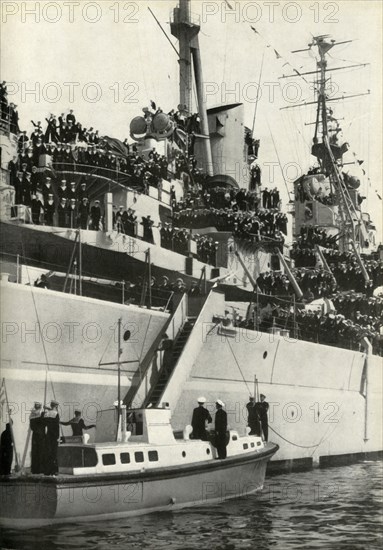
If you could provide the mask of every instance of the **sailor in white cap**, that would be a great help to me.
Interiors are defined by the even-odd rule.
[[[44,475],[57,475],[58,471],[58,466],[57,457],[60,434],[60,430],[59,426],[60,422],[58,407],[59,403],[53,398],[50,403],[50,408],[46,408],[43,419],[46,428],[45,443],[45,450],[46,452],[44,470]]]
[[[42,474],[44,471],[44,466],[43,462],[45,453],[44,447],[45,435],[45,428],[42,415],[43,411],[41,402],[35,402],[29,417],[29,423],[32,434],[31,453],[31,474]]]
[[[197,399],[198,406],[193,410],[193,414],[191,423],[193,428],[192,437],[194,439],[199,439],[204,441],[208,441],[208,434],[206,428],[206,423],[212,423],[212,418],[208,410],[203,406],[206,402],[206,398],[202,396]]]
[[[227,413],[223,410],[224,404],[222,400],[218,399],[216,401],[216,409],[217,409],[215,417],[215,445],[217,449],[218,455],[217,459],[226,459],[226,447],[227,443],[226,439],[227,423]]]
[[[66,425],[66,426],[70,425],[72,429],[73,436],[82,436],[83,434],[83,430],[87,430],[96,427],[96,425],[92,424],[88,426],[86,426],[84,421],[82,417],[81,410],[79,409],[75,409],[74,414],[75,412],[75,415],[72,419],[67,422],[60,422],[61,425]]]

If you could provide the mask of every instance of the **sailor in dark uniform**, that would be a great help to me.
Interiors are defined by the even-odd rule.
[[[53,194],[48,194],[47,198],[44,205],[44,211],[45,225],[49,226],[53,226],[54,224],[55,204],[53,196]]]
[[[66,180],[61,180],[61,182],[60,186],[57,190],[58,197],[61,204],[61,202],[64,197],[65,201],[65,204],[67,204],[68,195],[68,191],[66,183]]]
[[[215,417],[215,445],[217,449],[219,459],[226,459],[226,449],[227,441],[226,443],[227,420],[227,413],[223,410],[224,404],[219,398],[216,402],[216,407],[217,411]]]
[[[38,225],[40,225],[40,216],[43,210],[43,206],[41,202],[37,197],[36,194],[32,194],[31,197],[31,208],[32,220],[33,224]]]
[[[19,171],[18,171],[14,182],[15,192],[15,204],[18,205],[22,204],[23,198],[23,172]]]
[[[206,402],[206,397],[200,397],[196,400],[199,406],[193,410],[192,422],[191,422],[193,430],[192,435],[192,439],[199,439],[204,441],[208,441],[208,434],[206,428],[206,422],[210,423],[212,422],[212,418],[208,410],[203,406]]]
[[[154,243],[152,227],[154,223],[151,219],[151,215],[149,215],[145,217],[142,217],[142,220],[141,225],[143,225],[143,240],[149,243]]]
[[[13,442],[11,428],[11,423],[6,423],[6,429],[2,432],[0,440],[0,475],[11,475],[11,470],[13,458]]]
[[[268,414],[269,405],[265,400],[265,396],[264,394],[260,394],[260,402],[257,403],[256,406],[261,423],[262,430],[264,438],[264,439],[267,443],[268,440],[268,419],[267,412]]]
[[[61,425],[65,425],[66,426],[70,425],[72,429],[73,436],[82,436],[83,434],[83,430],[88,430],[97,426],[93,424],[86,426],[84,421],[81,415],[81,411],[79,409],[75,409],[75,415],[72,419],[67,422],[60,422]]]
[[[31,457],[31,474],[39,474],[44,473],[44,466],[43,462],[45,455],[45,427],[42,414],[42,404],[38,402],[35,402],[34,407],[31,412],[29,418],[30,424],[30,428],[32,432]]]
[[[62,197],[60,202],[58,206],[58,226],[61,227],[68,227],[68,211],[66,203],[67,201],[65,197]]]
[[[58,472],[58,464],[57,460],[58,448],[60,433],[60,419],[58,411],[58,402],[52,399],[50,408],[45,409],[43,418],[43,422],[46,429],[45,440],[45,449],[46,455],[45,459],[44,472],[45,475],[56,475]]]
[[[44,206],[48,200],[50,195],[54,196],[53,195],[53,190],[52,186],[51,179],[50,177],[46,177],[45,180],[45,182],[42,187],[42,193]]]
[[[85,197],[86,198],[89,200],[89,195],[86,189],[87,184],[85,183],[87,182],[81,182],[80,186],[77,192],[77,198],[79,202],[80,205]]]
[[[77,211],[76,200],[75,198],[71,198],[69,202],[68,209],[68,226],[74,229],[77,225]]]
[[[32,184],[31,179],[31,174],[30,172],[26,172],[23,178],[23,183],[22,181],[23,189],[22,187],[23,191],[22,190],[23,196],[23,201],[22,201],[24,205],[29,206],[31,205],[31,188]]]
[[[75,202],[77,198],[76,183],[71,181],[70,186],[67,191],[67,197],[68,201],[71,201],[71,199],[75,199]]]
[[[90,214],[91,216],[91,229],[98,231],[100,229],[101,213],[100,201],[96,199],[94,206],[92,206]]]
[[[81,229],[88,229],[89,208],[88,198],[84,196],[80,204],[79,205],[79,220]]]
[[[253,396],[250,396],[249,401],[246,406],[248,413],[248,426],[250,427],[250,431],[249,435],[254,435],[261,436],[261,429],[260,420],[254,398]]]

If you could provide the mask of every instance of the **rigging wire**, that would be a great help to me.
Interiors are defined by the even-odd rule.
[[[44,389],[44,404],[46,403],[47,391],[48,375],[50,368],[47,351],[45,344],[44,337],[41,326],[40,319],[35,298],[33,286],[31,284],[30,276],[28,267],[26,264],[26,269],[28,277],[29,284],[31,288],[31,293],[35,311],[37,322],[39,332],[43,348],[46,364],[45,380]],[[56,400],[56,396],[52,378],[50,377],[52,393],[55,400]],[[21,237],[22,254],[25,262],[25,251],[23,239]],[[63,437],[63,429],[60,425],[60,432]]]
[[[236,364],[238,368],[240,373],[249,393],[250,396],[251,392],[251,391],[247,382],[245,378],[241,368],[239,364],[232,348],[230,342],[229,338],[226,338],[226,340],[228,344],[233,357]]]
[[[290,201],[290,192],[288,188],[288,185],[286,180],[281,162],[278,151],[276,147],[275,141],[269,124],[268,120],[266,117],[267,124],[272,140],[272,141],[274,148],[278,161],[282,175],[282,176],[284,180],[287,192]]]

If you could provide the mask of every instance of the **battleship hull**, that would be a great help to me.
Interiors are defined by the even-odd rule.
[[[273,444],[268,444],[263,451],[253,452],[241,457],[229,457],[225,460],[208,461],[193,465],[162,468],[157,471],[147,471],[125,474],[119,474],[46,477],[38,479],[34,476],[22,478],[11,477],[4,480],[0,487],[3,509],[0,520],[3,524],[17,528],[33,527],[46,524],[85,521],[93,521],[141,515],[152,512],[177,510],[186,507],[221,502],[228,499],[246,496],[262,489],[265,477],[267,462],[279,447]]]
[[[53,399],[60,402],[60,417],[66,421],[74,415],[74,408],[80,407],[87,424],[93,424],[98,411],[112,404],[117,399],[118,372],[117,365],[117,322],[120,317],[123,334],[130,331],[130,339],[122,344],[121,363],[121,396],[125,394],[139,376],[147,357],[152,358],[170,314],[129,305],[129,306],[42,289],[31,286],[2,282],[0,288],[2,298],[1,317],[2,336],[1,377],[5,381],[6,397],[2,392],[1,409],[1,428],[8,420],[8,408],[12,416],[18,462],[28,466],[30,461],[27,439],[29,414],[35,400],[46,403]]]
[[[224,296],[213,291],[205,304],[162,396],[162,400],[170,403],[173,413],[172,424],[177,430],[190,421],[190,415],[199,394],[206,397],[211,414],[217,397],[225,402],[230,427],[243,432],[247,423],[246,404],[250,395],[254,393],[254,378],[258,380],[259,391],[264,394],[269,405],[269,437],[279,445],[280,450],[269,466],[279,470],[304,468],[342,463],[360,459],[382,456],[383,442],[382,358],[344,349],[296,340],[289,337],[236,328],[227,328],[211,320],[220,314],[224,317]]]

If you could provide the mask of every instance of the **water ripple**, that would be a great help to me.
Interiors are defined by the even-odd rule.
[[[205,547],[214,550],[243,550],[254,549],[255,545],[263,550],[320,550],[329,548],[339,550],[373,550],[382,548],[382,502],[383,462],[365,462],[351,466],[277,476],[268,479],[263,492],[240,499],[185,510],[175,513],[159,513],[141,517],[85,524],[65,525],[26,531],[3,530],[0,538],[1,548],[7,549],[50,550],[126,550],[163,550],[193,550]]]

